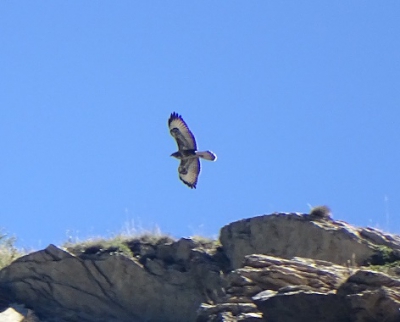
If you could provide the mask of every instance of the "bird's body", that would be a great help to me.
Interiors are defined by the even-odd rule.
[[[170,155],[182,161],[180,163],[178,168],[179,178],[187,185],[191,188],[196,188],[198,178],[200,171],[200,163],[199,159],[201,158],[212,161],[216,160],[216,155],[210,151],[197,151],[197,145],[193,134],[189,129],[187,125],[180,115],[174,112],[171,115],[168,121],[168,125],[170,130],[170,134],[175,138],[178,146],[178,151]]]
[[[176,158],[181,160],[184,159],[196,158],[196,151],[193,149],[189,149],[187,150],[183,150],[175,152],[172,154],[170,155]]]

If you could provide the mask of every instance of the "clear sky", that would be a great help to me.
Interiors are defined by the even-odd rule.
[[[150,229],[155,226],[176,237],[196,235],[216,236],[222,226],[236,220],[274,212],[309,212],[310,206],[325,204],[332,208],[333,217],[356,225],[377,227],[393,233],[400,233],[400,1],[154,1],[0,1],[0,227],[18,238],[18,244],[36,249],[65,242],[69,236],[80,239],[92,236],[111,236],[128,225]],[[178,160],[170,157],[177,147],[167,128],[167,119],[173,110],[181,114],[195,135],[200,149],[210,149],[218,155],[217,162],[203,162],[197,189],[191,190],[178,180]]]

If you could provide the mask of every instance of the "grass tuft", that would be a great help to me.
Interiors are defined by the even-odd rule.
[[[310,214],[308,214],[312,217],[324,219],[328,219],[331,218],[332,214],[330,209],[328,206],[324,205],[320,206],[317,206],[311,209]]]
[[[136,252],[136,245],[139,243],[143,243],[152,245],[156,245],[174,242],[174,239],[168,235],[161,233],[160,229],[157,227],[151,230],[147,230],[140,227],[138,228],[130,223],[125,225],[121,232],[109,238],[99,237],[95,237],[89,238],[83,241],[69,237],[68,241],[61,246],[68,251],[78,256],[91,255],[97,255],[106,253],[112,255],[123,254],[129,257],[133,257]]]
[[[18,258],[24,255],[25,253],[21,251],[15,246],[16,238],[14,237],[10,237],[5,233],[2,231],[0,231],[0,270],[5,267]]]

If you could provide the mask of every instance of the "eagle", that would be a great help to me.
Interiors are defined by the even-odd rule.
[[[200,166],[200,158],[207,160],[214,161],[218,158],[212,151],[197,151],[197,147],[195,138],[193,134],[189,129],[186,123],[180,115],[174,112],[172,112],[168,121],[168,126],[171,134],[177,142],[178,150],[170,155],[180,160],[178,171],[179,177],[182,182],[192,189],[197,187],[196,186],[201,167]]]

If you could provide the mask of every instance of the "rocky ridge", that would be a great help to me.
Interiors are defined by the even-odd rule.
[[[400,237],[369,228],[358,228],[341,221],[336,221],[327,216],[291,213],[277,213],[242,220],[228,224],[221,229],[219,243],[182,238],[176,241],[168,238],[150,242],[145,240],[133,239],[125,244],[130,254],[125,254],[118,248],[91,247],[84,249],[62,249],[50,244],[46,249],[21,257],[0,271],[0,321],[48,321],[88,321],[154,322],[269,321],[291,322],[308,321],[400,321],[400,282],[396,263],[400,258]],[[390,275],[377,271],[382,265],[394,266],[388,270]]]

